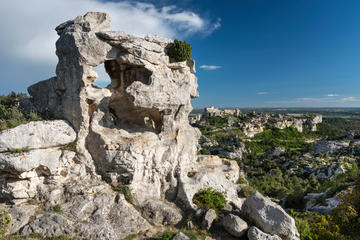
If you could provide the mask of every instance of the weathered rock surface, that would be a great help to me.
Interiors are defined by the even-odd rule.
[[[244,235],[249,227],[247,223],[239,217],[235,215],[230,213],[223,218],[222,223],[223,226],[227,232],[236,237],[240,237]]]
[[[72,127],[66,121],[60,120],[53,121],[36,121],[21,125],[17,127],[8,130],[0,131],[0,152],[7,152],[12,151],[18,149],[31,149],[48,148],[60,146],[65,145],[72,142],[76,139],[76,134]]]
[[[168,203],[154,199],[151,199],[146,201],[143,205],[141,209],[142,214],[146,217],[152,222],[156,224],[165,225],[174,225],[178,223],[182,220],[182,213],[180,209],[174,204]]]
[[[90,12],[61,24],[56,29],[59,38],[56,44],[56,53],[59,59],[56,69],[56,76],[29,87],[31,98],[21,103],[23,107],[64,120],[33,122],[16,128],[0,132],[0,199],[18,207],[13,213],[16,219],[11,229],[12,233],[19,230],[21,234],[39,233],[45,236],[65,234],[76,237],[94,239],[122,239],[129,235],[150,229],[148,220],[158,224],[176,224],[188,216],[183,213],[197,208],[192,201],[194,195],[202,189],[210,187],[225,194],[226,199],[240,209],[245,199],[239,198],[236,183],[239,176],[239,168],[236,162],[214,156],[197,156],[197,147],[200,131],[189,125],[188,116],[192,109],[191,99],[198,96],[194,61],[173,62],[166,53],[173,40],[150,35],[142,38],[110,30],[110,17],[105,13]],[[92,69],[102,63],[112,82],[104,89],[93,85],[99,75]],[[127,188],[135,200],[136,208],[125,200],[124,194],[115,192],[110,186]],[[30,198],[39,203],[20,213],[22,207],[26,207]],[[75,146],[69,148],[61,147],[76,140]],[[281,235],[289,234],[279,227]],[[242,155],[239,149],[237,157]],[[144,218],[137,210],[143,212]]]
[[[255,193],[248,197],[245,202],[242,209],[251,221],[255,223],[257,227],[258,227],[266,233],[275,234],[283,238],[293,240],[299,240],[300,236],[297,229],[295,224],[295,220],[286,213],[280,206],[273,202],[269,198],[262,196],[259,192],[255,192]]]
[[[215,210],[214,209],[210,209],[205,213],[202,223],[202,227],[208,230],[210,229],[214,220],[216,219],[217,215]]]
[[[189,240],[190,238],[188,236],[181,232],[177,233],[172,239],[173,240]]]
[[[259,229],[253,226],[248,231],[247,235],[249,239],[250,240],[281,240],[280,236],[274,235],[267,234],[263,232]]]
[[[192,201],[195,194],[202,189],[211,187],[220,192],[224,193],[226,198],[227,199],[232,202],[240,209],[245,199],[239,198],[237,190],[234,184],[239,179],[239,167],[235,161],[220,158],[217,156],[212,156],[200,155],[198,158],[197,163],[195,164],[180,176],[180,181],[181,187],[178,193],[178,198],[189,207],[197,208]]]

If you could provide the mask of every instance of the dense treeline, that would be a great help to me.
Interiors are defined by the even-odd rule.
[[[22,93],[15,93],[13,92],[8,95],[0,95],[0,130],[4,130],[6,129],[15,127],[21,124],[28,123],[26,122],[39,120],[41,119],[37,114],[33,112],[25,113],[20,107],[20,101],[25,98],[27,98],[27,95]]]

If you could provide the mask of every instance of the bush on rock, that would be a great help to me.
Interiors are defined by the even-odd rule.
[[[174,59],[177,62],[185,61],[190,60],[191,56],[191,52],[192,48],[191,48],[190,44],[185,41],[174,40],[174,42],[170,47],[168,51],[168,53],[169,57]]]
[[[223,209],[225,204],[226,204],[226,200],[223,194],[224,193],[219,192],[212,188],[206,188],[208,189],[203,189],[194,195],[193,199],[193,203],[195,203],[198,207],[202,207],[206,209],[206,210],[213,209],[217,211]]]

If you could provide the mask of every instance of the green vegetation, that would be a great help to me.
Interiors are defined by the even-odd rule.
[[[174,59],[177,62],[186,61],[191,59],[191,52],[192,48],[191,48],[190,44],[185,41],[174,40],[174,42],[170,47],[168,51],[168,53],[169,57]]]
[[[196,240],[205,239],[207,235],[205,231],[204,233],[204,230],[196,229],[191,230],[191,231],[183,229],[180,231],[190,238],[190,240]],[[160,233],[154,238],[150,238],[153,240],[171,240],[179,231],[166,231],[162,233]]]
[[[193,203],[195,203],[198,207],[202,207],[206,209],[206,210],[211,209],[218,211],[224,208],[225,203],[226,205],[226,200],[223,194],[224,193],[219,192],[212,188],[206,188],[208,189],[203,189],[194,195],[193,199]]]
[[[324,137],[328,137],[329,140],[336,140],[345,138],[350,131],[353,131],[356,135],[360,135],[360,120],[358,119],[354,119],[332,118],[324,118],[322,123],[318,125],[317,130],[318,128],[317,134],[320,136]]]
[[[360,240],[360,179],[358,175],[358,179],[353,189],[347,189],[346,192],[342,192],[340,196],[341,200],[340,204],[333,210],[331,215],[321,215],[314,213],[306,212],[302,213],[290,211],[290,214],[295,218],[299,232],[301,236],[301,240],[331,240],[335,239],[342,240]]]
[[[58,204],[53,207],[53,211],[57,213],[61,213],[61,205]]]
[[[0,237],[3,237],[6,233],[7,229],[13,220],[11,215],[6,211],[8,210],[2,210],[4,211],[0,212]]]
[[[77,141],[76,140],[72,142],[67,144],[60,149],[70,151],[76,152]]]
[[[6,96],[4,95],[0,95],[0,130],[3,130],[16,127],[17,126],[32,121],[36,121],[41,120],[41,117],[39,116],[35,113],[34,112],[26,113],[19,107],[20,101],[25,98],[27,98],[27,94],[19,93],[17,94],[13,92]]]
[[[120,193],[124,195],[126,201],[127,201],[132,204],[136,203],[135,202],[130,190],[128,186],[122,185],[118,185],[117,187],[113,187],[113,190]]]
[[[310,150],[312,145],[306,142],[307,139],[311,139],[313,136],[301,133],[295,128],[289,127],[282,129],[270,126],[267,126],[262,133],[257,134],[251,141],[246,142],[246,145],[251,152],[256,155],[260,155],[265,153],[265,151],[273,147],[285,147],[286,150],[294,151],[298,150],[299,151],[306,152]]]
[[[29,150],[28,148],[24,148],[20,149],[13,149],[12,148],[11,153],[15,153],[20,154],[26,152],[30,151]]]

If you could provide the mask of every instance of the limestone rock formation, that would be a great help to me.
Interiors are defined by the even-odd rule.
[[[36,121],[21,125],[12,129],[6,130],[0,132],[0,152],[4,152],[13,151],[17,149],[31,149],[48,148],[62,146],[74,141],[76,138],[76,134],[72,127],[66,121],[60,120],[56,120],[54,121]]]
[[[243,206],[243,210],[247,215],[250,220],[256,224],[259,228],[267,233],[275,234],[285,239],[294,240],[299,240],[300,236],[297,229],[295,224],[295,220],[291,217],[278,205],[273,202],[268,198],[262,196],[259,192],[255,192],[255,193],[248,197],[245,202]]]
[[[202,189],[211,187],[225,195],[230,211],[235,207],[239,212],[245,200],[240,197],[237,182],[239,175],[239,167],[235,161],[212,156],[197,156],[197,147],[200,131],[189,125],[188,116],[192,109],[191,99],[198,96],[194,61],[174,62],[166,53],[173,40],[151,35],[142,38],[110,30],[110,17],[106,13],[90,12],[61,24],[56,29],[59,38],[56,43],[56,53],[59,59],[56,69],[56,76],[28,87],[31,98],[20,103],[28,111],[35,111],[61,120],[32,122],[0,133],[0,201],[12,206],[9,210],[14,220],[8,232],[24,234],[39,233],[45,236],[65,234],[79,238],[116,240],[125,238],[129,235],[144,232],[159,225],[176,225],[186,222],[194,213],[197,207],[193,202],[194,195]],[[246,208],[264,231],[296,239],[293,220],[279,207],[255,196],[247,200]],[[95,87],[94,82],[98,76],[93,68],[104,63],[104,67],[112,82],[104,88]],[[282,219],[268,219],[264,215],[269,209]],[[232,234],[243,235],[236,220]],[[240,227],[247,229],[247,223],[240,222]],[[0,209],[10,208],[0,203]],[[187,239],[181,233],[177,239]],[[213,221],[217,214],[211,214]],[[206,227],[212,226],[209,220]]]
[[[253,226],[248,231],[247,235],[249,239],[250,240],[281,240],[280,236],[274,235],[267,234],[263,232],[259,229]]]
[[[194,162],[199,131],[189,125],[187,117],[192,109],[190,99],[198,96],[197,87],[197,80],[193,73],[195,70],[193,61],[175,63],[166,55],[167,49],[173,40],[150,35],[144,38],[140,38],[121,32],[111,31],[109,15],[103,13],[89,13],[64,23],[56,28],[59,38],[56,44],[59,61],[57,68],[57,76],[29,87],[32,106],[39,111],[47,110],[54,116],[68,120],[73,126],[77,134],[77,156],[79,161],[114,185],[127,184],[137,200],[141,203],[150,198],[164,199],[165,195],[172,200],[176,197],[176,189],[178,185],[178,177],[182,171]],[[98,74],[92,68],[103,63],[112,83],[104,89],[93,86]]]
[[[232,235],[236,237],[242,237],[246,232],[248,228],[248,225],[244,220],[237,216],[232,214],[228,214],[228,215],[224,217],[223,221],[223,225],[226,231],[230,233]]]

